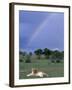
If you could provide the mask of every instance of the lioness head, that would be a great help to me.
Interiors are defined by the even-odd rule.
[[[32,68],[32,72],[33,74],[37,74],[38,72],[38,70],[34,68]]]

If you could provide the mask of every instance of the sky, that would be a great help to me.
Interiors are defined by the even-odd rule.
[[[60,12],[48,12],[32,11],[28,11],[20,10],[19,13],[19,48],[20,50],[33,51],[39,48],[43,49],[46,48],[53,49],[64,50],[64,13]]]

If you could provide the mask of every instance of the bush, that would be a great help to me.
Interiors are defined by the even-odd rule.
[[[20,62],[23,62],[22,58],[21,60],[20,58]]]
[[[56,60],[56,63],[60,63],[61,61],[60,60]]]
[[[52,63],[55,63],[55,60],[51,60]]]
[[[26,62],[24,63],[31,63],[31,60],[29,59],[24,61]]]
[[[27,55],[26,58],[25,63],[31,63],[30,55]]]

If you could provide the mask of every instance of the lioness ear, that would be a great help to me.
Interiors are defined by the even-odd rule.
[[[34,70],[34,68],[31,69]]]
[[[35,68],[32,68],[32,70],[35,70]]]
[[[32,72],[33,71],[36,69],[32,68]]]

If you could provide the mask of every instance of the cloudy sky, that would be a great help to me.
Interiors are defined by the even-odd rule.
[[[54,49],[56,48],[60,50],[64,50],[64,13],[54,12],[45,12],[29,11],[20,10],[19,13],[19,49],[21,50],[25,50],[29,51],[32,50],[32,51],[38,48],[42,48],[43,49],[45,48]]]

